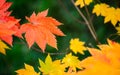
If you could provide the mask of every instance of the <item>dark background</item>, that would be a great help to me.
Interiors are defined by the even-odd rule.
[[[96,47],[96,43],[91,34],[88,28],[84,23],[84,21],[79,14],[71,2],[71,0],[6,0],[12,2],[14,2],[13,3],[9,10],[12,11],[12,15],[19,19],[21,19],[20,23],[22,24],[26,22],[25,16],[29,16],[34,12],[38,13],[44,10],[49,9],[48,17],[49,16],[50,16],[56,19],[64,24],[64,25],[58,27],[67,35],[63,37],[56,36],[58,48],[58,51],[55,49],[49,46],[47,46],[46,51],[45,53],[42,53],[39,47],[35,44],[33,45],[31,49],[28,49],[28,47],[25,40],[24,39],[20,39],[16,37],[14,37],[13,45],[11,48],[11,50],[6,50],[6,55],[4,55],[0,53],[0,75],[14,75],[16,74],[15,71],[24,67],[24,63],[34,66],[35,70],[38,71],[38,65],[39,67],[38,60],[39,59],[44,60],[47,54],[50,53],[54,61],[56,59],[61,59],[66,53],[70,52],[69,47],[69,42],[71,38],[80,38],[80,40],[86,42],[86,45],[89,46]],[[106,39],[109,37],[111,39],[118,41],[119,39],[119,37],[115,35],[113,35],[117,32],[110,22],[105,24],[104,23],[104,17],[99,16],[98,18],[95,14],[91,14],[94,4],[97,3],[97,0],[94,0],[94,2],[90,4],[90,5],[88,8],[91,15],[91,18],[93,23],[98,37],[100,42],[102,43],[106,43]],[[108,4],[115,7],[119,7],[120,1],[118,0],[100,0],[100,1]],[[87,52],[84,53],[87,55],[83,55],[77,54],[79,58],[80,59],[82,59],[90,54]],[[84,14],[86,17],[86,13],[85,8],[82,8],[80,9]]]

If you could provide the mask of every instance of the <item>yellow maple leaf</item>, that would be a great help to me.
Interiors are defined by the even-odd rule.
[[[82,51],[86,50],[86,47],[84,45],[85,43],[81,41],[80,42],[78,38],[74,38],[76,39],[71,39],[70,42],[70,49],[76,54],[78,52],[82,54],[84,54],[84,52]]]
[[[34,68],[32,66],[25,64],[25,69],[20,69],[16,71],[17,75],[40,75],[40,73],[35,72]]]
[[[65,66],[61,64],[60,60],[51,61],[53,60],[51,59],[50,55],[48,55],[45,60],[45,64],[42,60],[39,60],[40,66],[39,70],[44,73],[42,74],[44,75],[64,75]]]
[[[83,6],[88,5],[94,0],[86,0],[82,1],[84,0],[78,0],[75,2],[75,5],[78,5],[76,6],[80,5],[80,8],[85,7]],[[85,1],[85,3],[84,5],[84,1]]]
[[[111,7],[112,8],[108,8],[107,11],[108,12],[110,12],[106,14],[105,17],[104,23],[106,23],[110,21],[111,21],[111,23],[115,26],[118,21],[118,15],[117,17],[118,13],[115,8]],[[120,12],[119,13],[120,15]]]
[[[76,71],[76,68],[80,68],[79,69],[81,68],[80,63],[80,62],[76,56],[74,56],[70,53],[71,54],[68,54],[63,58],[62,63],[66,65],[66,67],[70,67],[73,71]]]
[[[4,54],[6,54],[5,49],[10,49],[5,43],[0,40],[0,52]]]
[[[106,12],[108,8],[110,6],[104,3],[100,3],[102,4],[96,4],[93,9],[92,13],[96,13],[97,16],[101,15],[104,16],[109,13],[106,13]]]

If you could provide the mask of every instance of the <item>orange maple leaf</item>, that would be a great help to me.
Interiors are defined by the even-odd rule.
[[[33,44],[35,41],[42,50],[44,52],[46,45],[47,44],[55,48],[57,48],[56,41],[56,39],[54,35],[53,34],[61,36],[64,36],[64,34],[61,30],[56,27],[62,24],[55,19],[51,17],[46,17],[48,13],[48,10],[46,10],[44,11],[37,14],[37,16],[34,12],[30,17],[31,18],[26,17],[26,18],[29,22],[30,23],[26,23],[21,26],[21,28],[20,28],[23,33],[27,33],[25,35],[26,40],[28,44],[29,48],[33,45]]]

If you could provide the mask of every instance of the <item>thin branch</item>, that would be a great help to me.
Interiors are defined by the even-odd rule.
[[[89,28],[90,32],[97,43],[99,44],[98,39],[96,35],[96,32],[95,34],[88,20],[87,19],[78,7],[74,4],[74,0],[71,0],[71,1],[77,10],[78,12],[84,20],[85,21],[88,28]]]
[[[86,23],[86,24],[90,24],[89,23],[84,15],[79,9],[77,6],[75,6],[74,1],[75,0],[71,0],[71,1],[75,7],[76,8],[78,12],[84,20]]]
[[[60,52],[62,53],[58,52],[54,53],[46,52],[47,51],[44,52],[40,49],[37,48],[33,46],[30,48],[38,52],[47,54],[54,55],[61,55],[68,54],[70,52],[68,47],[67,49],[66,47],[65,52]],[[19,44],[23,44],[28,45],[24,42],[26,41],[23,41],[23,40],[19,38],[21,42],[22,43],[17,43]]]
[[[97,35],[95,31],[95,29],[93,25],[92,20],[90,14],[86,5],[85,0],[83,0],[83,2],[85,6],[85,10],[87,14],[88,18],[89,24],[95,36],[95,39],[98,44],[100,44],[100,43],[98,39]]]
[[[43,52],[39,49],[37,48],[35,48],[34,46],[30,49],[33,49],[38,52],[47,54],[54,55],[61,55],[68,54],[69,53],[68,48],[64,49],[67,51],[65,52],[61,52],[63,53],[58,52],[54,53],[46,52],[47,51]]]

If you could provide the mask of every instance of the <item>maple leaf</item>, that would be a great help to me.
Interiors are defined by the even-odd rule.
[[[110,7],[110,6],[104,3],[100,3],[102,4],[96,4],[93,9],[92,13],[96,13],[97,16],[101,15],[104,16],[109,13],[106,13],[108,8]]]
[[[64,73],[65,66],[61,64],[60,60],[51,61],[53,60],[51,59],[50,55],[48,55],[45,60],[45,64],[42,60],[39,60],[40,66],[39,70],[44,73],[42,74],[45,75],[63,75]]]
[[[20,21],[16,19],[16,20],[11,21],[13,20],[11,20],[7,22],[4,22],[0,23],[0,27],[2,30],[0,30],[1,33],[3,33],[3,35],[0,35],[0,39],[1,39],[10,45],[12,45],[12,40],[13,42],[12,35],[15,35],[19,37],[22,37],[21,32],[18,28],[19,27],[15,25]],[[5,31],[6,29],[6,33]],[[9,34],[8,32],[9,30]],[[5,30],[3,30],[3,29],[4,29]],[[6,36],[6,34],[7,34],[7,35]]]
[[[15,32],[4,27],[0,25],[0,36],[13,35]],[[8,32],[9,32],[9,33],[8,34]]]
[[[26,18],[29,22],[30,23],[26,23],[21,26],[21,28],[20,28],[23,33],[27,33],[25,34],[25,38],[28,44],[29,48],[33,45],[33,44],[35,41],[42,50],[44,52],[46,45],[47,44],[55,48],[57,48],[56,41],[56,39],[54,35],[53,34],[61,36],[65,36],[64,35],[61,30],[56,27],[62,24],[53,18],[51,17],[46,17],[48,12],[48,10],[46,10],[44,11],[37,14],[37,16],[34,12],[30,17],[31,18],[26,17]]]
[[[84,68],[86,68],[82,71],[78,73],[81,75],[88,75],[86,74],[97,75],[95,74],[100,75],[108,75],[106,74],[115,75],[119,75],[120,73],[120,66],[119,61],[120,63],[120,56],[119,54],[120,50],[119,52],[120,46],[120,44],[115,42],[116,41],[112,41],[108,39],[107,42],[108,40],[108,44],[109,45],[105,44],[98,45],[99,49],[92,48],[88,48],[89,51],[92,56],[89,57],[81,61],[80,65]],[[100,72],[100,74],[96,74],[99,72]]]
[[[97,59],[97,60],[93,57],[89,57],[80,62],[83,64],[81,64],[84,68],[85,69],[81,71],[77,74],[80,75],[109,75],[107,74],[112,75],[119,75],[120,74],[120,70],[111,66],[110,64],[106,64],[105,62],[102,62]]]
[[[74,56],[70,53],[71,54],[67,54],[62,60],[62,63],[66,65],[66,67],[70,67],[73,71],[76,71],[76,68],[80,68],[79,69],[81,68],[80,63],[80,62],[76,56]]]
[[[35,72],[34,68],[32,66],[25,64],[25,69],[20,69],[16,71],[17,75],[40,75],[40,73]]]
[[[110,6],[104,3],[100,3],[102,4],[97,4],[94,6],[93,13],[97,13],[96,14],[98,17],[100,15],[105,17],[104,22],[105,23],[109,22],[110,20],[111,22],[114,26],[116,25],[119,20],[120,22],[120,9],[119,8],[115,9],[114,7],[110,7]],[[108,12],[110,13],[105,13]]]
[[[85,7],[83,6],[88,5],[94,0],[86,0],[82,1],[84,0],[78,0],[75,2],[75,5],[78,5],[76,6],[80,5],[80,8]],[[84,5],[84,1],[85,1],[85,3]]]
[[[6,2],[6,0],[0,0],[0,17],[3,16],[10,14],[11,13],[7,11],[9,7],[10,7],[12,3],[10,2]]]
[[[10,49],[5,43],[0,40],[0,52],[4,54],[6,54],[5,49]]]
[[[12,45],[12,41],[13,41],[12,35],[14,35],[18,37],[22,38],[22,36],[21,32],[19,28],[21,26],[18,26],[19,22],[19,20],[14,18],[15,17],[10,16],[11,12],[7,11],[9,7],[10,7],[12,3],[10,2],[6,2],[6,0],[0,0],[0,39],[6,42],[7,44]]]
[[[120,70],[119,70],[117,66],[117,68],[115,67],[111,64],[110,65],[110,61],[108,64],[108,61],[107,63],[105,59],[103,62],[104,57],[103,56],[100,58],[99,59],[95,56],[90,56],[92,57],[89,57],[85,59],[82,61],[81,62],[81,66],[86,69],[82,70],[84,71],[79,72],[79,75],[88,75],[89,74],[94,75],[98,74],[96,75],[108,75],[106,74],[114,75],[119,75],[120,74]],[[100,74],[97,73],[100,72]],[[100,55],[101,57],[101,52]],[[118,64],[120,63],[115,63]],[[99,54],[98,52],[97,54]],[[107,59],[109,59],[108,57]]]
[[[111,64],[115,67],[120,67],[120,65],[118,64],[120,61],[120,53],[119,55],[120,49],[119,51],[120,47],[120,44],[114,41],[107,39],[108,43],[108,45],[100,45],[98,46],[107,57],[111,60]]]
[[[78,38],[74,38],[76,39],[71,39],[70,42],[70,49],[76,54],[78,52],[82,54],[84,54],[84,52],[82,51],[86,50],[85,46],[84,45],[85,43],[81,41],[80,42]]]
[[[106,23],[110,21],[111,21],[111,23],[115,26],[118,21],[118,13],[117,13],[115,8],[111,7],[112,8],[108,8],[107,12],[110,12],[105,15],[105,19],[104,22]],[[120,15],[120,12],[119,13]]]

